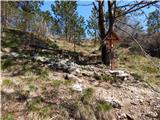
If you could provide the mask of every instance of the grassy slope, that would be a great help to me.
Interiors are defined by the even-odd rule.
[[[134,73],[137,78],[137,79],[141,79],[149,83],[149,84],[156,85],[160,86],[160,68],[158,68],[159,62],[160,64],[160,59],[151,57],[146,57],[142,55],[138,55],[132,54],[125,49],[121,49],[119,55],[118,64],[119,62],[119,67],[125,68],[132,73]]]
[[[62,104],[62,106],[54,104],[59,102],[57,101],[63,100],[60,95],[62,94],[68,97],[68,102],[66,98],[65,98],[67,105],[71,103],[73,104],[68,107],[73,108],[73,112],[78,106],[82,104],[77,103],[80,95],[76,93],[69,89],[68,90],[68,86],[73,82],[71,81],[66,81],[58,76],[56,75],[60,73],[55,72],[44,66],[40,66],[37,62],[31,62],[30,58],[26,59],[19,59],[8,57],[2,57],[2,80],[3,80],[1,89],[13,89],[17,92],[10,96],[2,93],[2,115],[4,120],[12,120],[18,116],[22,119],[26,116],[30,119],[34,118],[35,119],[48,119],[52,116],[59,114],[59,116],[63,116],[65,118],[58,118],[61,119],[66,119],[67,117],[66,109]],[[118,57],[117,61],[119,69],[124,69],[134,74],[137,79],[141,79],[146,81],[153,85],[157,85],[160,86],[160,70],[153,66],[150,60],[143,56],[139,55],[130,55],[127,49],[118,48]],[[84,42],[82,46],[76,45],[76,51],[81,52],[87,56],[94,50],[98,50],[98,43],[95,48],[92,42]],[[55,40],[58,42],[53,42],[56,44],[62,49],[73,51],[73,44],[65,41],[61,41]],[[34,98],[29,101],[25,105],[25,97],[29,96],[29,94],[34,97],[34,92],[36,92],[36,95],[39,94],[45,98],[46,97],[51,100],[49,106],[47,103],[40,100],[42,98]],[[152,58],[157,65],[158,61],[160,64],[160,59]],[[101,105],[101,104],[97,106],[99,109],[105,107],[109,105]],[[13,76],[9,74],[17,71],[17,75]],[[72,100],[69,99],[70,96],[72,96]],[[16,111],[18,108],[19,112]],[[20,102],[17,102],[17,98],[18,100]],[[29,91],[30,93],[26,92]],[[50,41],[56,41],[52,40]],[[11,38],[12,39],[13,35]],[[17,97],[14,96],[19,96]]]

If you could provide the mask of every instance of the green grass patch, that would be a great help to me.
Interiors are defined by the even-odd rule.
[[[13,64],[14,66],[14,59],[9,57],[8,58],[2,59],[1,66],[2,70],[4,70],[12,66]]]
[[[94,89],[93,88],[89,88],[85,90],[83,96],[81,97],[81,101],[85,104],[89,104],[91,101],[93,97]]]
[[[51,83],[54,88],[58,89],[59,88],[62,83],[63,85],[63,81],[59,80],[53,80],[52,83]]]
[[[153,66],[147,66],[143,65],[145,66],[141,66],[141,69],[146,72],[151,73],[156,73],[160,72],[158,69],[159,68],[157,68]]]
[[[14,120],[14,118],[13,114],[9,114],[3,117],[2,115],[2,120]]]
[[[38,89],[34,84],[30,84],[29,87],[30,91],[36,91]]]
[[[70,85],[76,81],[73,80],[66,80],[62,83],[64,83],[64,85]]]
[[[37,112],[35,111],[40,111],[41,108],[40,103],[40,98],[38,98],[33,100],[32,100],[27,103],[28,110],[30,111]]]
[[[109,103],[105,101],[102,101],[98,102],[97,106],[97,110],[100,111],[105,112],[110,110],[111,108],[112,110],[112,105]]]
[[[2,82],[2,86],[11,86],[13,84],[12,80],[8,79],[4,79]]]
[[[102,79],[105,81],[111,81],[115,79],[110,75],[103,75]]]
[[[46,106],[42,108],[41,108],[39,112],[40,115],[44,117],[50,116],[51,112],[52,112],[51,107],[47,106]]]
[[[133,76],[135,80],[139,80],[140,81],[144,79],[144,76],[141,75],[137,73],[132,73],[131,75]]]

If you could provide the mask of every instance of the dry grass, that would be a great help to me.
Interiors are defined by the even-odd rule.
[[[88,55],[92,53],[94,51],[99,49],[99,44],[98,42],[95,46],[93,41],[84,41],[86,42],[81,42],[81,44],[79,45],[75,45],[75,50],[76,52],[80,52],[84,54],[84,55]],[[50,40],[53,41],[59,46],[59,48],[65,49],[63,50],[68,50],[73,52],[74,50],[74,44],[65,40],[61,39],[62,40]]]
[[[119,67],[124,68],[131,72],[131,73],[138,74],[135,76],[140,76],[141,79],[147,82],[148,82],[153,85],[157,85],[159,86],[160,84],[159,77],[156,77],[160,75],[160,68],[158,68],[159,62],[160,64],[160,59],[156,58],[151,58],[153,57],[147,58],[145,56],[139,55],[132,55],[128,53],[129,52],[124,49],[121,49],[119,55],[119,59],[118,61]],[[154,62],[154,66],[153,64]]]

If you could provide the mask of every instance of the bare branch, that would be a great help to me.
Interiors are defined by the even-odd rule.
[[[141,2],[138,3],[133,6],[135,7],[131,7],[131,8],[127,10],[123,13],[115,17],[117,18],[125,15],[136,11],[148,6],[154,4],[158,2],[158,1],[145,2],[145,3],[141,1]]]

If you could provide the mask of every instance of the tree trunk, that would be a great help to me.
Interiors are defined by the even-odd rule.
[[[104,2],[105,1],[102,0],[98,1],[99,5],[99,28],[100,32],[101,44],[101,57],[102,61],[105,65],[109,65],[109,56],[108,52],[107,43],[106,43],[102,40],[105,38],[105,34],[106,30],[105,32],[104,16]]]
[[[108,1],[108,6],[109,20],[109,28],[107,34],[107,35],[109,38],[109,59],[110,69],[114,69],[115,68],[115,64],[114,55],[115,54],[113,48],[113,42],[112,35],[114,22],[115,16],[116,2],[117,1]]]

